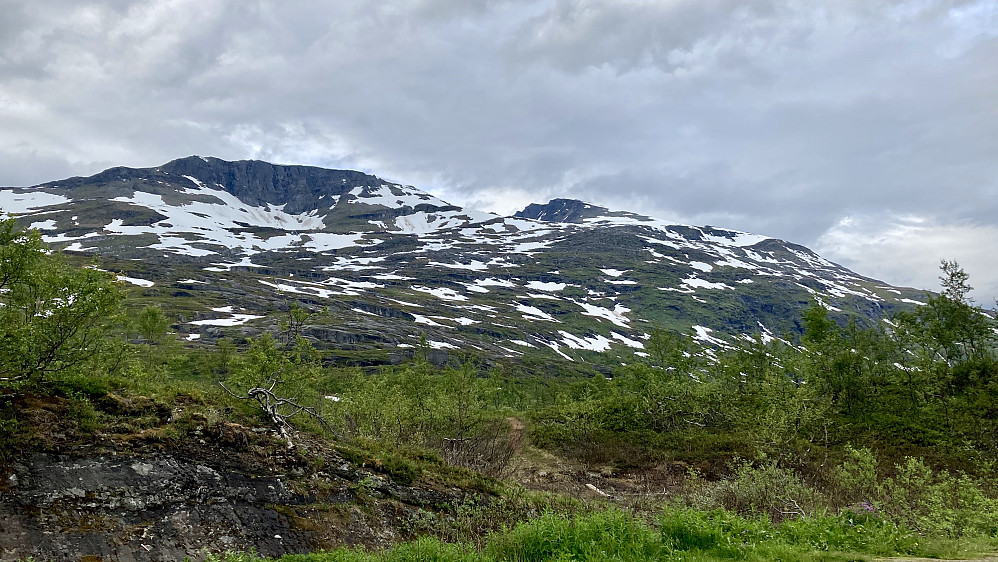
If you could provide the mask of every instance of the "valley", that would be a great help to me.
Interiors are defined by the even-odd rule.
[[[0,340],[0,556],[5,560],[209,560],[218,562],[420,560],[867,560],[888,556],[969,557],[998,549],[998,342],[994,316],[968,299],[969,277],[955,261],[942,261],[940,293],[891,286],[841,267],[792,242],[710,226],[683,225],[567,199],[534,204],[508,217],[459,208],[418,189],[357,172],[193,156],[148,169],[112,168],[94,176],[0,190]]]

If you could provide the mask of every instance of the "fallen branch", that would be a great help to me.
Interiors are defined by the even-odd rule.
[[[269,388],[255,387],[248,390],[245,396],[239,395],[233,392],[221,382],[217,383],[230,395],[241,400],[256,400],[274,427],[279,436],[286,441],[288,450],[295,447],[294,438],[295,431],[288,419],[304,412],[316,420],[328,431],[335,433],[332,427],[314,408],[302,405],[292,400],[278,396],[273,390],[277,383],[275,379]],[[288,413],[282,413],[281,408],[287,408],[292,410]]]

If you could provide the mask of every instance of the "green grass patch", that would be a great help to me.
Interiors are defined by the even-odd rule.
[[[768,519],[744,517],[721,510],[708,512],[677,508],[668,510],[653,524],[617,509],[611,509],[577,516],[549,513],[488,536],[484,544],[477,548],[467,543],[446,543],[436,539],[424,538],[397,545],[385,551],[342,549],[321,553],[281,557],[280,562],[328,562],[332,561],[389,562],[424,560],[481,562],[517,561],[521,562],[608,561],[631,562],[659,560],[712,561],[734,560],[761,561],[777,560],[830,561],[868,560],[881,556],[921,556],[970,555],[966,549],[954,549],[952,543],[923,538],[911,531],[870,514],[844,513],[836,516],[820,515],[773,524]],[[251,554],[233,553],[209,559],[215,562],[257,562],[263,560]],[[982,539],[974,545],[983,549],[993,548],[994,544]]]

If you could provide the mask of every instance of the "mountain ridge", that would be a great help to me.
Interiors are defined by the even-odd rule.
[[[681,225],[566,198],[532,205],[509,217],[460,208],[423,191],[359,172],[190,156],[153,168],[113,168],[92,176],[0,190],[0,209],[11,211],[25,225],[40,229],[46,242],[68,253],[97,256],[178,318],[174,329],[192,342],[210,342],[221,337],[244,337],[275,323],[265,318],[293,299],[334,311],[314,328],[313,339],[328,346],[393,353],[415,347],[423,336],[438,351],[475,349],[486,355],[517,358],[537,356],[569,360],[626,360],[630,354],[645,354],[644,342],[655,328],[682,332],[710,345],[724,345],[736,338],[772,338],[787,331],[800,331],[799,312],[813,301],[824,306],[841,321],[876,322],[893,311],[915,306],[923,292],[895,287],[862,276],[822,258],[805,247],[769,237],[709,226]]]

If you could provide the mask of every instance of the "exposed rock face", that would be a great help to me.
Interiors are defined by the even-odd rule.
[[[520,218],[558,222],[577,223],[588,217],[606,215],[607,209],[591,205],[578,200],[568,199],[553,199],[545,204],[530,204],[513,216]]]
[[[203,548],[213,551],[256,549],[259,554],[273,556],[310,550],[310,540],[271,506],[300,504],[309,500],[288,490],[280,478],[264,476],[258,477],[216,470],[204,465],[167,456],[153,458],[109,457],[75,459],[39,454],[16,466],[5,484],[6,491],[0,498],[0,555],[5,561],[30,556],[45,560],[139,560],[181,560]]]
[[[211,185],[217,184],[250,205],[286,205],[285,210],[290,213],[299,213],[319,208],[319,197],[339,195],[349,192],[352,188],[379,184],[381,180],[373,176],[356,171],[324,169],[315,167],[294,165],[277,165],[265,162],[252,160],[229,162],[217,159],[192,156],[172,161],[159,168],[172,174],[196,177]]]
[[[14,466],[3,482],[0,506],[0,560],[18,560],[31,556],[38,560],[70,561],[171,561],[203,558],[206,554],[254,550],[257,554],[269,556],[308,552],[345,545],[383,547],[408,537],[414,513],[456,501],[462,495],[456,490],[444,492],[404,485],[344,462],[307,479],[319,494],[304,496],[293,491],[284,476],[249,475],[166,454],[150,457],[126,456],[77,457],[37,454]]]
[[[386,464],[367,453],[305,434],[297,435],[295,448],[289,450],[272,432],[227,421],[213,421],[200,412],[186,412],[183,399],[174,402],[175,409],[146,397],[109,394],[93,399],[93,406],[107,418],[106,432],[83,432],[68,412],[68,399],[24,394],[0,407],[10,408],[24,433],[24,448],[7,452],[0,466],[0,561],[25,559],[65,561],[169,561],[204,558],[207,554],[251,550],[269,557],[351,545],[380,548],[414,537],[414,523],[441,513],[473,496],[476,502],[489,501],[485,495],[445,484],[407,464]]]
[[[626,211],[612,211],[604,207],[573,199],[557,198],[543,204],[530,204],[522,210],[517,212],[512,216],[519,218],[560,223],[583,223],[589,220],[615,218],[639,221],[653,221],[649,217]]]
[[[122,167],[111,168],[93,176],[72,178],[54,183],[70,189],[87,187],[115,182],[123,182],[128,185],[134,182],[169,184],[184,176],[196,177],[209,185],[221,187],[249,205],[285,205],[286,212],[295,213],[316,209],[322,196],[337,196],[349,192],[352,188],[380,184],[381,180],[371,175],[349,170],[336,170],[296,165],[280,165],[251,160],[229,162],[218,159],[192,156],[171,161],[157,168],[137,169]]]

